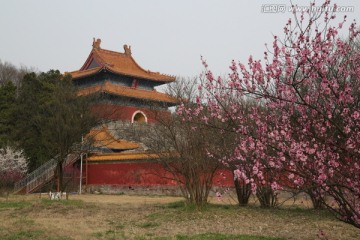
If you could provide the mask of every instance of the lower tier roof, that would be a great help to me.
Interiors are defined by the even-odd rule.
[[[88,95],[96,93],[101,93],[101,92],[119,96],[153,101],[166,103],[172,106],[178,104],[178,100],[175,98],[167,94],[158,92],[155,90],[147,90],[129,87],[114,84],[106,80],[103,84],[82,88],[78,90],[78,96]]]

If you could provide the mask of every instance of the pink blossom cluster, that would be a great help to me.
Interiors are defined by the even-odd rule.
[[[177,111],[188,122],[195,116],[203,120],[203,124],[223,123],[223,132],[237,132],[237,145],[230,156],[226,156],[225,163],[236,165],[235,177],[243,180],[246,184],[250,184],[254,193],[259,186],[269,185],[275,191],[288,187],[300,189],[311,189],[317,192],[320,199],[330,195],[336,204],[324,203],[343,220],[359,227],[360,221],[360,31],[354,22],[350,24],[347,39],[339,38],[339,32],[344,26],[346,17],[336,26],[330,26],[336,16],[334,12],[326,12],[321,15],[317,13],[305,12],[289,20],[284,28],[285,38],[281,40],[275,35],[271,50],[265,51],[263,60],[255,60],[250,55],[247,66],[234,60],[230,64],[230,73],[227,79],[215,77],[208,67],[206,61],[202,58],[205,69],[204,80],[199,89],[199,96],[195,106],[186,108],[183,104]],[[322,7],[330,6],[330,1],[326,1]],[[309,22],[305,25],[305,15]]]

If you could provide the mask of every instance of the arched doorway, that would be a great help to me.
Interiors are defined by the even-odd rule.
[[[134,113],[132,117],[132,123],[147,123],[147,118],[145,114],[141,111],[138,111],[134,112]]]

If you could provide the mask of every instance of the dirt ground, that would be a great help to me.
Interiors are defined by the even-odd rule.
[[[24,196],[10,196],[7,202],[5,198],[0,198],[0,239],[152,239],[158,237],[166,237],[170,239],[178,235],[184,235],[188,236],[203,233],[245,234],[259,236],[281,237],[287,239],[360,239],[360,230],[350,225],[341,222],[325,211],[316,211],[309,209],[289,206],[278,209],[262,209],[253,205],[246,207],[237,207],[233,199],[225,197],[220,203],[216,198],[210,201],[215,204],[202,211],[194,209],[185,209],[181,203],[182,198],[174,197],[113,195],[70,195],[69,200],[51,201],[44,195],[35,194]]]

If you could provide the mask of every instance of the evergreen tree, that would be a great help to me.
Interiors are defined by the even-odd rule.
[[[77,96],[76,89],[72,84],[70,75],[63,76],[58,70],[52,70],[46,73],[42,73],[38,74],[32,73],[25,75],[19,93],[17,105],[16,139],[28,158],[29,158],[29,169],[33,170],[41,165],[55,156],[59,155],[59,160],[57,172],[60,179],[60,188],[62,191],[62,164],[69,152],[71,152],[75,143],[81,142],[82,135],[87,133],[96,122],[89,109],[89,100],[85,98]]]
[[[15,120],[16,100],[16,87],[11,81],[7,81],[2,85],[0,85],[0,148],[5,146],[6,145],[10,142],[13,135],[15,124],[14,125],[16,118]]]
[[[49,72],[38,75],[34,73],[26,74],[23,80],[21,88],[19,90],[19,95],[17,101],[17,108],[16,113],[17,117],[16,126],[16,134],[15,139],[24,151],[29,160],[29,169],[33,170],[48,160],[53,156],[52,149],[48,149],[45,145],[47,144],[42,133],[46,130],[43,127],[46,121],[47,114],[45,106],[51,101],[52,93],[55,87],[55,81],[59,81],[60,73],[56,74],[55,72]]]

